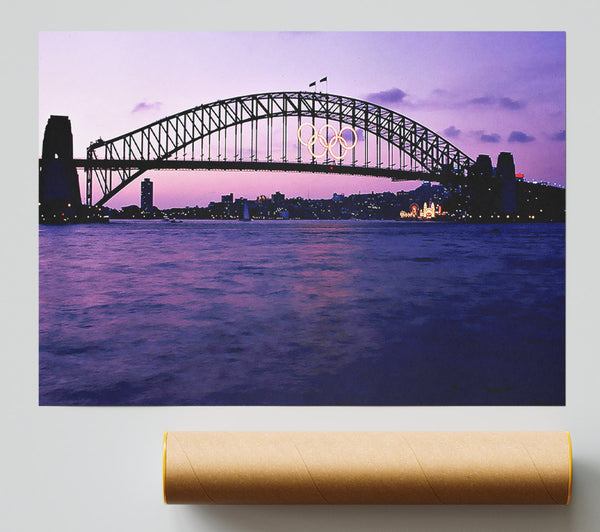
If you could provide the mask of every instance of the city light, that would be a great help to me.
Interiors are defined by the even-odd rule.
[[[400,218],[403,219],[407,218],[418,219],[432,219],[438,216],[444,216],[448,213],[443,212],[440,204],[436,205],[432,200],[429,205],[425,201],[422,209],[419,209],[419,205],[415,203],[411,203],[409,212],[403,211],[400,212]]]

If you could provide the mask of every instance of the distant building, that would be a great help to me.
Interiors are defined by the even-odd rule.
[[[229,193],[231,194],[223,195],[221,197],[221,202],[225,204],[232,205],[234,201],[233,193]]]
[[[149,213],[153,213],[153,183],[149,178],[145,178],[141,184],[141,198],[140,207],[142,212]]]
[[[409,212],[403,211],[405,210],[400,211],[400,218],[427,219],[432,219],[438,216],[442,216],[447,214],[442,211],[441,204],[435,204],[432,200],[428,206],[428,202],[424,202],[422,210],[417,203],[412,203],[409,208]]]
[[[436,214],[436,213],[441,214],[440,208],[439,210],[438,208],[436,212],[436,206],[435,204],[432,200],[430,204],[428,207],[427,202],[424,203],[423,208],[420,212],[419,217],[420,218],[430,219],[431,218],[435,218]]]
[[[282,205],[285,200],[285,195],[277,191],[277,192],[271,195],[271,201],[277,206]]]

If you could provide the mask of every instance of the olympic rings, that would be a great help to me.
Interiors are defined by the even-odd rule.
[[[347,126],[343,127],[338,133],[334,126],[328,123],[321,126],[317,132],[316,127],[310,123],[302,123],[298,129],[297,134],[298,140],[302,145],[306,146],[311,156],[319,159],[325,156],[328,151],[335,160],[340,160],[346,155],[349,150],[353,149],[356,145],[358,140],[358,136],[354,128]],[[302,129],[306,126],[311,128],[312,134],[305,142],[302,137]],[[350,131],[353,137],[352,143],[349,143],[343,136],[343,131]],[[319,154],[315,153],[315,145],[318,143],[324,150]],[[339,143],[341,155],[336,155],[332,149]],[[328,140],[327,129],[333,130],[333,137]]]

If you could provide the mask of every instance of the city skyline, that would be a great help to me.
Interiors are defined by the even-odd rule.
[[[84,158],[86,145],[100,137],[106,140],[169,115],[202,104],[229,97],[275,90],[317,90],[371,101],[405,115],[435,131],[475,159],[479,153],[489,154],[494,162],[501,151],[513,153],[517,171],[527,179],[565,185],[565,34],[561,32],[466,33],[248,32],[231,33],[67,32],[41,32],[39,36],[39,80],[40,144],[46,119],[51,114],[68,115],[73,123],[74,155]],[[279,190],[288,196],[329,197],[335,192],[345,194],[408,190],[417,184],[378,178],[282,173],[202,172],[150,172],[145,175],[155,183],[154,196],[157,207],[205,204],[226,193],[252,198],[267,190]],[[130,186],[115,196],[107,205],[115,208],[139,202],[139,186]],[[90,65],[85,61],[86,53],[101,46],[105,53]]]

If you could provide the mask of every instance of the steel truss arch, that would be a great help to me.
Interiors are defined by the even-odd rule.
[[[250,151],[250,163],[248,169],[260,168],[287,171],[308,171],[319,164],[313,156],[311,165],[301,164],[300,143],[298,143],[297,168],[288,161],[287,142],[283,145],[282,164],[273,161],[273,118],[283,118],[283,135],[287,134],[287,118],[310,118],[313,124],[316,119],[352,127],[363,131],[365,146],[364,174],[381,175],[403,179],[401,170],[389,170],[389,146],[393,146],[418,164],[427,175],[459,181],[467,176],[467,171],[475,163],[472,159],[438,134],[406,116],[373,103],[349,97],[325,93],[300,91],[262,93],[231,98],[198,106],[161,119],[132,131],[106,141],[99,139],[88,146],[86,164],[86,204],[92,205],[92,183],[95,176],[103,196],[95,205],[102,205],[148,169],[165,167],[165,163],[174,159],[180,162],[188,160],[186,150],[191,149],[191,160],[195,160],[196,144],[200,143],[200,159],[211,162],[211,151],[205,160],[204,141],[216,134],[218,138],[218,160],[226,164],[220,169],[243,169],[244,139],[240,138],[244,132],[243,125],[267,121],[265,161],[258,161],[258,130],[251,126]],[[230,128],[234,129],[235,159],[227,165],[227,133]],[[332,161],[338,172],[357,173],[354,147],[351,165],[343,165],[341,160]],[[388,174],[381,173],[383,162],[380,157],[380,141],[388,143]],[[368,145],[369,135],[375,136],[377,146],[376,161],[371,165],[368,159]],[[225,159],[221,159],[223,131]]]

